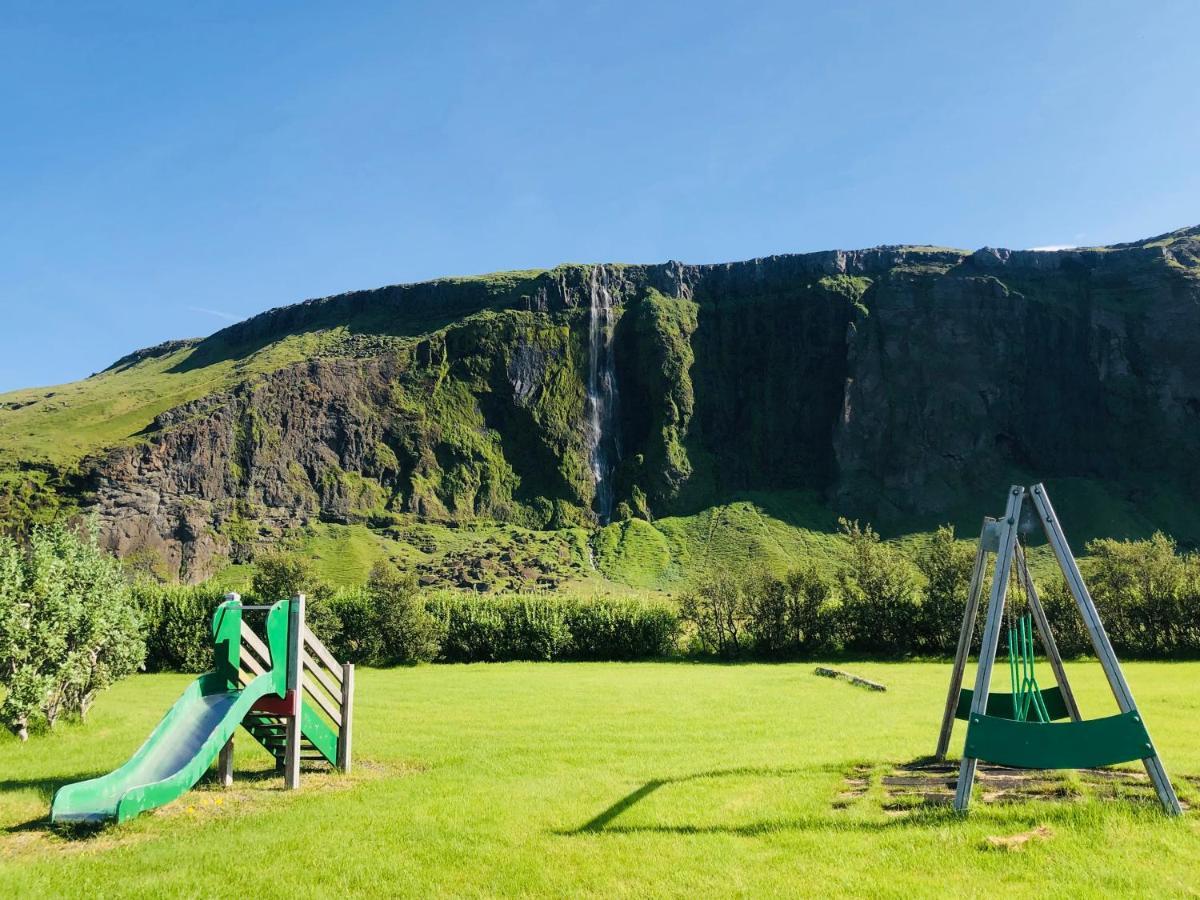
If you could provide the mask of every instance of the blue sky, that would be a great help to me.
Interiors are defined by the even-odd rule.
[[[713,262],[775,253],[905,242],[1022,247],[1127,241],[1200,222],[1200,120],[1193,101],[1200,74],[1200,5],[1192,2],[804,3],[507,2],[501,3],[111,2],[0,2],[0,390],[81,378],[132,349],[174,337],[203,335],[263,309],[325,294],[446,275],[554,265],[563,261]]]

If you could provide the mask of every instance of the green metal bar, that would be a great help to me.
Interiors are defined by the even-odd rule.
[[[1015,641],[1013,631],[1010,625],[1007,633],[1012,705],[1013,713],[1012,718],[1019,721],[1023,718],[1021,709],[1020,686]]]

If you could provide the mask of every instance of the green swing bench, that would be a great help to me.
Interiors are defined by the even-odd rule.
[[[971,715],[974,691],[966,687],[960,690],[955,718],[969,722],[964,755],[1010,767],[1046,769],[1092,768],[1139,760],[1153,753],[1153,745],[1137,711],[1089,720],[1073,720],[1061,687],[1039,688],[1034,673],[1034,654],[1032,616],[1028,614],[1009,626],[1008,636],[1010,673],[1013,689],[1011,693],[988,693],[986,713]]]
[[[1092,768],[1142,760],[1167,814],[1179,814],[1182,809],[1140,714],[1042,484],[1029,489],[1014,485],[1003,520],[985,519],[935,758],[945,759],[954,720],[967,721],[967,730],[954,807],[966,811],[978,761],[1019,768],[1042,769]],[[1047,620],[1032,581],[1018,533],[1030,530],[1029,502],[1042,525],[1086,625],[1096,654],[1117,700],[1119,714],[1085,720],[1080,715]],[[1030,610],[1015,619],[1010,615],[1007,637],[1011,690],[1008,694],[989,691],[1010,580],[1016,584]],[[961,687],[982,593],[983,576],[989,552],[997,555],[975,689]],[[1058,684],[1043,690],[1034,675],[1034,632],[1035,624]]]

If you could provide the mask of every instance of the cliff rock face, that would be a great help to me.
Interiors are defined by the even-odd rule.
[[[340,353],[307,359],[160,415],[142,441],[94,456],[84,468],[110,546],[122,552],[151,547],[187,577],[199,577],[246,542],[313,519],[386,525],[404,515],[464,523],[483,516],[547,528],[595,522],[597,507],[586,425],[595,286],[603,284],[615,323],[610,336],[619,404],[607,434],[616,517],[650,517],[702,507],[744,490],[806,489],[820,492],[839,512],[879,520],[944,513],[968,496],[1018,476],[1121,479],[1159,473],[1200,497],[1193,461],[1200,447],[1200,229],[1118,247],[1051,252],[898,248],[774,257],[726,265],[605,266],[590,266],[389,288],[318,300],[266,313],[196,344],[189,365],[209,365],[234,350],[245,355],[288,335],[345,327]]]

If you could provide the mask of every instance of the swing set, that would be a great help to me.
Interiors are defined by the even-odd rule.
[[[1180,815],[1181,806],[1148,732],[1043,485],[1011,487],[1003,519],[984,518],[935,757],[944,761],[955,719],[968,722],[954,805],[959,812],[967,810],[979,760],[1019,768],[1052,769],[1091,768],[1141,760],[1168,815]],[[1071,689],[1050,626],[1028,569],[1023,538],[1040,523],[1072,595],[1119,708],[1118,715],[1083,720]],[[995,560],[974,690],[961,687],[973,639],[988,559],[994,553]],[[993,693],[990,688],[1010,588],[1015,600],[1007,615],[1007,648],[1011,693]],[[1038,635],[1057,684],[1044,690],[1038,684],[1034,670],[1034,630]]]

